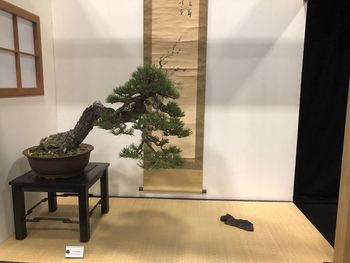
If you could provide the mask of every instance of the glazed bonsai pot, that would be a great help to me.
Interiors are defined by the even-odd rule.
[[[32,156],[31,151],[35,150],[38,146],[31,147],[23,151],[23,153],[28,159],[30,166],[35,173],[40,177],[48,179],[68,178],[71,177],[81,175],[89,162],[90,152],[95,148],[91,145],[87,144],[81,144],[85,146],[86,150],[78,154],[69,156],[59,157],[52,157]]]

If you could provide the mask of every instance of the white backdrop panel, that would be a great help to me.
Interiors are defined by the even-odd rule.
[[[204,186],[208,191],[208,195],[160,195],[171,197],[227,198],[265,200],[292,200],[297,131],[298,111],[305,15],[303,1],[287,0],[219,0],[209,2],[208,57],[204,158]],[[56,76],[58,107],[58,127],[61,132],[74,126],[84,108],[96,100],[103,101],[116,85],[124,83],[136,66],[141,65],[143,60],[143,11],[142,0],[103,0],[99,1],[87,0],[53,0],[53,18]],[[122,136],[116,137],[95,128],[86,140],[96,146],[92,154],[92,160],[110,162],[110,193],[116,195],[143,196],[156,196],[158,195],[138,193],[138,188],[142,183],[142,172],[132,160],[118,159],[118,152],[127,144],[139,138]]]

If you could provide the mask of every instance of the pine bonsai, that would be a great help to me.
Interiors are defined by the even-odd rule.
[[[115,88],[112,93],[107,97],[107,103],[122,103],[122,106],[117,109],[106,107],[99,102],[93,103],[90,107],[86,108],[76,125],[73,129],[63,133],[55,134],[41,140],[38,151],[45,152],[50,152],[54,154],[64,154],[76,150],[94,126],[95,125],[110,132],[115,135],[133,135],[135,130],[141,131],[141,139],[138,145],[132,144],[124,148],[120,153],[120,157],[137,159],[140,166],[146,169],[173,168],[181,165],[183,161],[180,154],[182,150],[177,147],[169,144],[169,136],[176,136],[180,138],[185,137],[190,135],[190,130],[184,127],[184,123],[180,120],[184,115],[184,113],[175,101],[180,96],[176,86],[170,79],[166,71],[153,65],[145,65],[137,68],[131,77],[125,84]]]

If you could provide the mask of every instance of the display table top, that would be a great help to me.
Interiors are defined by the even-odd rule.
[[[92,186],[99,178],[101,176],[100,173],[108,168],[109,163],[96,163],[92,162],[87,165],[84,170],[84,173],[78,176],[67,178],[53,179],[49,179],[41,178],[32,170],[20,176],[9,182],[10,185],[15,185],[23,187],[31,187],[35,186],[36,187],[55,188],[80,186],[84,185],[88,187]]]

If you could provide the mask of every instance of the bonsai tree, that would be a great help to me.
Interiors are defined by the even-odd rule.
[[[166,71],[153,65],[145,65],[137,68],[131,77],[125,84],[115,88],[112,93],[107,97],[107,103],[122,103],[122,106],[117,109],[106,107],[101,102],[95,102],[85,110],[74,128],[66,132],[55,134],[41,140],[38,148],[35,154],[39,155],[44,154],[54,155],[67,154],[73,154],[79,151],[79,146],[83,141],[95,125],[101,128],[109,131],[116,136],[124,134],[129,135],[134,135],[135,130],[139,130],[141,134],[140,144],[132,144],[124,148],[120,153],[120,157],[137,159],[139,166],[148,169],[173,168],[182,164],[183,160],[180,154],[182,150],[177,147],[169,144],[169,136],[175,136],[180,138],[190,136],[190,130],[184,127],[184,123],[180,120],[184,115],[184,113],[175,101],[180,96],[176,86],[170,79]]]

